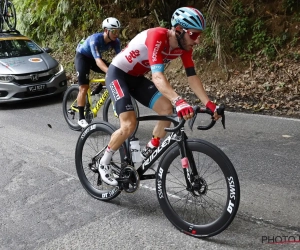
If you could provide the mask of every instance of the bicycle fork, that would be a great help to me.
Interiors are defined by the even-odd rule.
[[[177,142],[179,146],[181,157],[181,165],[183,169],[185,179],[187,186],[187,190],[190,191],[194,191],[195,188],[193,184],[196,179],[199,179],[198,174],[193,155],[188,147],[187,142],[187,137],[182,128],[180,139]]]

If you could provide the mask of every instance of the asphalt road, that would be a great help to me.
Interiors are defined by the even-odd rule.
[[[181,233],[166,219],[159,206],[153,186],[154,180],[144,181],[141,188],[133,194],[123,193],[111,202],[101,202],[90,197],[83,189],[76,175],[74,159],[74,150],[79,133],[69,129],[62,115],[61,100],[56,98],[25,103],[4,105],[0,106],[0,165],[1,169],[0,180],[0,250],[33,249],[245,249],[300,249],[300,120],[226,112],[226,131],[219,123],[209,131],[188,131],[189,136],[201,138],[216,144],[227,154],[236,168],[240,180],[241,190],[241,199],[239,211],[233,223],[223,233],[208,239],[196,239]],[[140,125],[138,136],[144,144],[151,136],[153,123],[149,122]],[[147,110],[142,110],[142,114],[146,114]],[[196,123],[200,121],[198,116]]]

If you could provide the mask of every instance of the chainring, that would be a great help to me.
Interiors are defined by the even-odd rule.
[[[121,180],[122,186],[124,191],[128,193],[132,193],[136,191],[139,188],[140,184],[140,178],[138,173],[133,166],[127,166],[123,168],[120,170],[119,180]]]

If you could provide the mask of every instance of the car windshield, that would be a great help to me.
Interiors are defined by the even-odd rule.
[[[39,54],[44,52],[35,44],[35,43],[29,40],[0,40],[0,58],[9,58],[14,57],[27,56]]]

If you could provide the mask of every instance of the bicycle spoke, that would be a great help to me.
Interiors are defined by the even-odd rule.
[[[64,117],[70,128],[74,130],[81,130],[81,128],[78,124],[79,116],[79,112],[77,104],[77,96],[79,91],[79,87],[77,85],[73,85],[68,88],[64,95],[63,102],[63,111]]]
[[[75,157],[77,174],[78,174],[80,182],[88,193],[95,198],[102,200],[109,200],[114,198],[118,196],[121,191],[119,186],[114,186],[108,185],[102,181],[101,177],[98,171],[98,167],[99,161],[103,155],[111,136],[114,131],[112,127],[104,123],[95,123],[92,129],[88,129],[80,135],[76,147],[76,152]],[[120,171],[122,163],[122,159],[124,159],[123,150],[118,150],[113,156],[111,161],[113,173],[117,179],[120,175]]]

